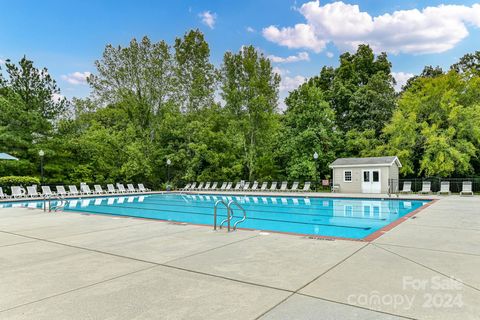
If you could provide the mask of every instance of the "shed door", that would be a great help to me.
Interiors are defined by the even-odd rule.
[[[381,192],[380,171],[381,170],[375,169],[370,169],[366,170],[362,170],[362,193],[379,193]]]

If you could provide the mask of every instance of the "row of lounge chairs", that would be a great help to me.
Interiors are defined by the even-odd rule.
[[[201,182],[197,184],[196,182],[191,183],[187,183],[181,190],[186,191],[277,191],[306,192],[310,191],[311,182],[305,182],[302,189],[299,189],[299,182],[295,181],[289,189],[287,180],[282,182],[279,189],[277,182],[272,182],[268,188],[268,182],[264,182],[260,185],[258,181],[254,181],[253,183],[247,182],[237,182],[234,187],[232,182],[223,182],[221,186],[218,188],[219,182],[212,182]]]
[[[473,195],[472,182],[470,181],[462,181],[462,190],[460,191],[460,195]],[[448,181],[441,181],[440,187],[440,191],[437,192],[437,194],[446,194],[451,195],[450,182]],[[433,193],[432,190],[432,186],[430,181],[422,181],[422,189],[417,193],[422,194],[429,194]],[[412,181],[405,181],[402,189],[399,193],[412,193]]]
[[[51,190],[50,186],[41,186],[41,191],[39,193],[36,185],[29,186],[25,189],[19,186],[11,186],[11,196],[4,193],[2,188],[0,186],[0,198],[17,198],[28,197],[32,198],[58,195],[59,196],[69,196],[90,195],[113,194],[138,193],[142,193],[150,191],[150,189],[146,188],[140,183],[136,189],[133,184],[127,184],[127,188],[122,184],[117,182],[116,187],[112,184],[107,184],[107,190],[104,191],[101,185],[95,184],[93,192],[87,184],[80,184],[80,191],[78,190],[76,185],[68,185],[68,192],[63,185],[56,186],[56,191]]]

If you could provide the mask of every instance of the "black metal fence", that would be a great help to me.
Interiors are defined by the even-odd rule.
[[[472,182],[472,191],[475,193],[480,193],[480,177],[464,178],[448,178],[428,177],[430,178],[393,179],[389,179],[389,185],[390,193],[396,193],[400,191],[404,190],[404,186],[405,182],[411,182],[411,191],[414,193],[421,191],[422,189],[423,182],[428,181],[431,183],[431,191],[435,193],[436,192],[440,191],[441,182],[446,181],[450,182],[450,192],[455,193],[460,193],[462,190],[462,186],[464,181]]]

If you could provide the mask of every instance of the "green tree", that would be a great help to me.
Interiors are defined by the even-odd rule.
[[[234,126],[240,136],[239,140],[242,145],[242,152],[248,180],[254,178],[257,172],[259,160],[265,152],[271,149],[273,133],[277,124],[276,115],[278,100],[278,92],[280,77],[273,72],[270,60],[263,55],[258,53],[253,46],[244,47],[237,53],[227,52],[224,56],[221,72],[221,95],[225,102],[225,106],[230,118],[230,125]]]
[[[477,75],[480,75],[480,51],[477,51],[473,53],[469,53],[465,55],[456,63],[451,66],[451,70],[453,70],[457,72],[458,73],[465,73],[469,72],[473,73]]]
[[[209,61],[210,55],[210,50],[208,44],[205,40],[203,34],[198,30],[192,30],[185,34],[183,38],[176,38],[174,46],[175,52],[174,56],[175,62],[175,90],[177,94],[177,100],[176,102],[180,104],[183,111],[193,111],[211,106],[213,102],[216,78],[216,72],[213,64]]]
[[[283,118],[283,132],[279,135],[278,142],[278,156],[281,162],[281,167],[285,168],[285,174],[288,179],[293,180],[302,179],[307,180],[316,180],[322,176],[329,174],[328,164],[334,160],[337,150],[339,142],[339,135],[335,130],[335,113],[325,100],[321,89],[309,83],[305,83],[295,90],[291,92],[286,99],[287,109]],[[314,160],[313,155],[316,151],[319,155],[318,161]]]
[[[374,130],[378,138],[383,127],[389,120],[396,106],[396,96],[393,86],[395,82],[391,74],[391,65],[385,53],[375,56],[371,48],[367,45],[360,45],[355,53],[345,53],[340,56],[340,64],[337,68],[323,67],[319,75],[310,79],[309,83],[315,85],[323,91],[323,96],[336,113],[336,126],[346,133],[351,130],[361,131],[366,130]]]
[[[88,81],[92,88],[95,96],[101,105],[107,103],[120,105],[126,110],[130,120],[148,132],[154,120],[155,116],[163,106],[171,99],[172,91],[173,62],[168,44],[163,41],[152,43],[148,37],[144,37],[140,42],[133,38],[129,46],[124,48],[107,45],[101,60],[95,61],[97,72],[89,77]]]
[[[415,85],[403,93],[399,101],[399,108],[394,114],[392,120],[384,129],[386,143],[376,149],[379,154],[393,154],[398,155],[403,165],[401,173],[431,176],[436,175],[444,177],[454,174],[461,175],[473,173],[472,161],[479,158],[480,142],[480,86],[480,77],[476,76],[470,77],[451,71],[449,73],[431,78],[420,78],[416,80]]]
[[[430,66],[425,66],[420,75],[416,75],[408,79],[406,83],[402,88],[402,91],[406,91],[412,87],[418,79],[423,78],[433,78],[444,74],[444,72],[442,68],[438,66],[434,67],[429,65]]]
[[[37,174],[38,152],[54,134],[55,127],[59,119],[65,116],[68,104],[65,98],[61,98],[59,89],[56,84],[55,80],[51,78],[46,68],[40,69],[35,68],[33,62],[23,57],[17,65],[8,60],[5,65],[7,77],[0,74],[0,145],[4,151],[12,153],[20,158],[20,162],[3,162],[0,166],[0,174],[32,175]]]
[[[0,88],[0,92],[11,91],[21,99],[27,112],[34,112],[39,114],[47,122],[55,120],[67,109],[67,100],[60,95],[60,90],[46,68],[40,69],[35,68],[32,61],[24,57],[19,61],[18,66],[7,59],[5,65],[8,78],[5,80],[1,75]],[[49,130],[49,126],[45,126],[44,130]]]

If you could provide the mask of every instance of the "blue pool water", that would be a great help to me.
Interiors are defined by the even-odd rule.
[[[361,239],[373,233],[403,216],[427,203],[427,200],[408,200],[332,198],[274,197],[252,196],[195,195],[177,194],[159,194],[153,195],[90,198],[74,200],[70,200],[64,210],[96,214],[104,214],[148,218],[170,221],[209,225],[213,225],[213,210],[214,204],[218,199],[227,202],[232,199],[239,203],[247,211],[247,219],[237,227],[259,230],[306,234],[310,235],[339,237]],[[20,202],[0,203],[0,207],[21,207],[41,208],[44,202]],[[224,207],[219,206],[217,223],[225,219],[227,211]],[[242,212],[235,208],[232,224],[242,217]]]

